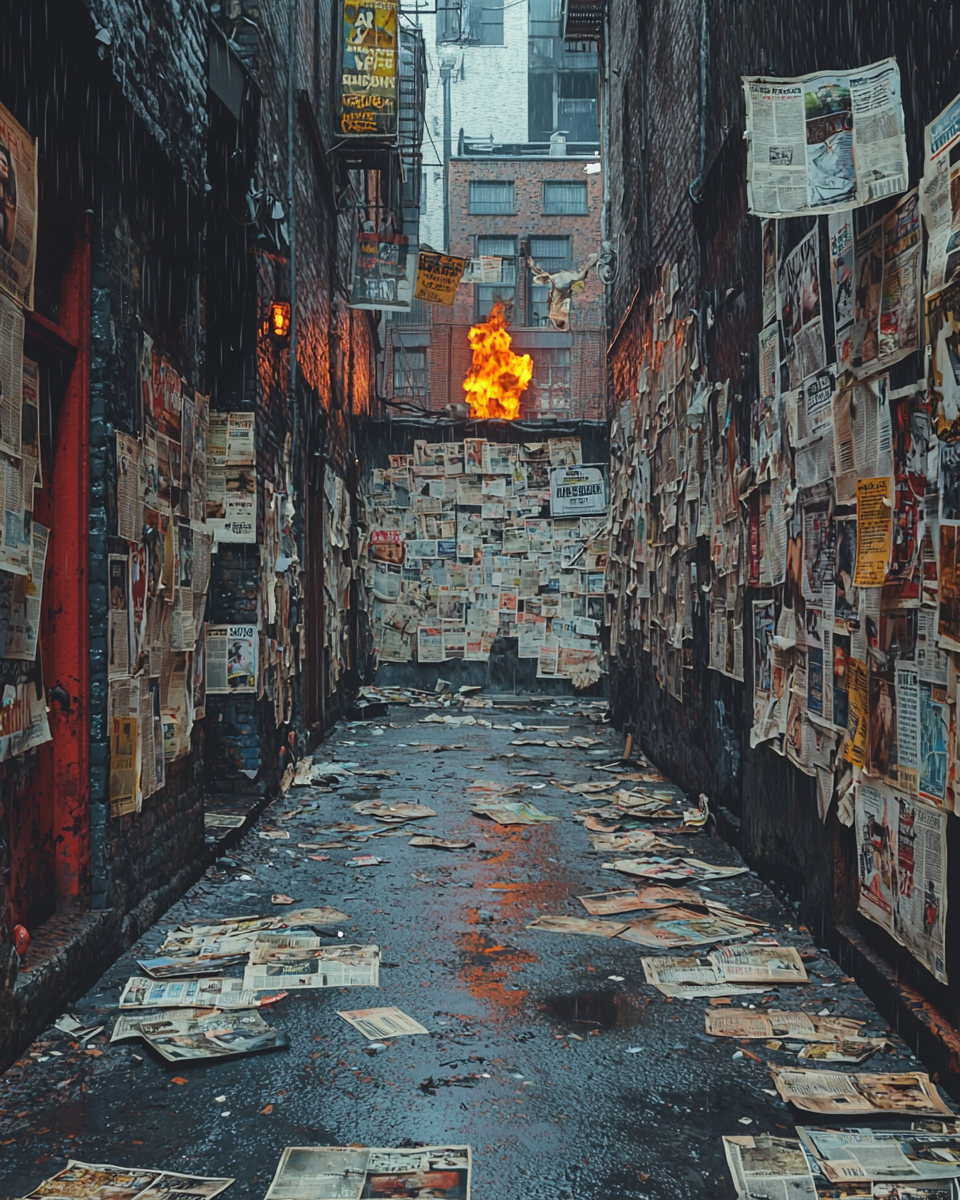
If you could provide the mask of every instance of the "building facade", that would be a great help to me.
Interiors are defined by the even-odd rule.
[[[453,307],[414,302],[413,312],[393,318],[387,328],[382,389],[389,400],[434,412],[462,400],[461,383],[471,361],[467,331],[502,301],[515,350],[532,356],[535,375],[524,397],[522,415],[528,418],[597,419],[603,414],[605,325],[603,288],[593,270],[574,294],[570,329],[558,330],[548,317],[548,287],[534,282],[531,263],[551,274],[581,267],[601,251],[603,193],[600,165],[597,50],[596,41],[565,42],[560,35],[560,0],[523,0],[515,5],[460,0],[416,18],[424,33],[429,81],[419,227],[422,244],[468,258],[496,258],[500,264],[498,278],[459,286]],[[492,93],[487,82],[493,75],[499,83]]]
[[[4,235],[20,229],[15,257],[3,260],[1,376],[4,397],[23,390],[22,421],[3,420],[4,537],[0,544],[3,698],[0,736],[0,1064],[65,1004],[65,991],[93,976],[195,880],[210,861],[207,798],[246,810],[274,794],[306,744],[329,727],[364,670],[355,551],[358,423],[377,406],[378,313],[357,303],[359,230],[403,228],[404,155],[420,154],[423,38],[411,27],[381,31],[399,58],[395,123],[380,136],[358,140],[339,102],[341,16],[333,0],[277,5],[63,0],[56,11],[14,3],[0,51],[0,138],[16,181],[5,180]],[[18,981],[13,941],[24,929],[32,939]],[[33,284],[12,291],[17,269]]]
[[[956,435],[940,417],[936,332],[953,295],[924,307],[922,286],[910,284],[893,328],[901,340],[884,362],[870,351],[869,233],[901,217],[911,222],[911,248],[923,241],[913,188],[924,186],[924,131],[960,91],[945,14],[903,3],[880,28],[863,7],[817,2],[774,24],[762,4],[567,1],[568,29],[577,38],[596,32],[606,16],[605,62],[610,84],[605,114],[610,230],[619,257],[608,295],[614,541],[610,561],[612,687],[617,718],[636,730],[652,759],[693,794],[706,793],[719,824],[738,841],[748,863],[787,897],[849,972],[865,982],[920,1050],[958,1076],[942,1052],[958,1019],[960,844],[951,744],[950,625],[943,612],[955,566],[936,549],[941,481],[935,468],[911,466],[912,436],[938,428],[923,444],[937,456]],[[869,65],[902,78],[904,169],[881,199],[830,216],[807,212],[761,220],[748,197],[748,126],[743,77],[795,77],[818,71],[864,74]],[[870,481],[897,489],[877,524],[892,523],[891,547],[869,579],[851,548]],[[852,401],[861,432],[872,415],[893,422],[892,454],[869,464],[861,449],[849,453],[843,421]],[[799,358],[797,336],[815,309],[823,316],[813,360],[828,402],[814,430],[815,374]],[[850,301],[863,338],[862,361],[851,359],[843,337],[851,253],[857,282]],[[920,783],[910,775],[911,682],[919,684]],[[926,907],[914,909],[921,828],[937,851],[921,870]],[[792,301],[791,274],[803,255],[807,264],[805,301]],[[899,696],[904,740],[898,766],[890,740]],[[809,105],[838,104],[834,80]],[[877,899],[880,875],[891,881],[887,899]]]

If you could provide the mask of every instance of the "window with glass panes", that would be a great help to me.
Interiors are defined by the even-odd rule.
[[[483,256],[499,257],[501,261],[500,281],[495,284],[475,284],[475,314],[477,321],[486,319],[494,305],[499,302],[508,305],[514,304],[516,299],[516,239],[512,237],[492,236],[483,235],[476,238],[476,253],[478,257]]]
[[[395,395],[413,395],[426,397],[428,382],[427,352],[425,348],[408,348],[397,344],[394,348],[394,366],[393,370]]]
[[[571,239],[567,237],[530,237],[529,254],[534,264],[551,274],[570,268],[572,263]],[[528,290],[528,307],[527,324],[534,326],[549,325],[548,286],[531,284]]]
[[[557,347],[538,349],[533,355],[534,363],[533,385],[541,414],[551,411],[562,411],[569,407],[571,396],[571,353],[569,348]]]
[[[549,215],[582,215],[588,213],[586,182],[570,181],[545,181],[543,185],[543,213]]]
[[[474,180],[469,183],[469,213],[477,215],[495,215],[512,214],[514,210],[514,182],[490,181],[480,181]]]
[[[437,7],[437,42],[466,42],[482,45],[504,45],[504,0],[439,0]]]

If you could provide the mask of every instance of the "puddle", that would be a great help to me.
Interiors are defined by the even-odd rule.
[[[636,1026],[645,1022],[649,1006],[639,1000],[637,996],[625,992],[607,991],[584,991],[567,995],[547,997],[541,1006],[541,1010],[556,1019],[571,1024],[580,1024],[590,1028],[606,1029]]]

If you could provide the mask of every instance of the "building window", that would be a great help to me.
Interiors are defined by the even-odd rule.
[[[439,0],[437,11],[437,42],[466,42],[482,45],[504,45],[504,19],[503,14],[504,0]]]
[[[504,19],[503,10],[504,0],[475,0],[475,4],[479,9],[479,44],[484,45],[504,45]]]
[[[544,185],[544,211],[547,216],[583,216],[587,211],[587,184],[565,181]]]
[[[571,388],[571,349],[554,347],[536,350],[533,354],[534,366],[533,386],[540,414],[568,412],[572,401]]]
[[[428,391],[427,353],[425,349],[415,349],[394,345],[394,364],[393,371],[395,396],[415,396],[419,398],[426,398]]]
[[[587,186],[586,182],[568,181],[548,181],[543,184],[543,213],[547,215],[583,215],[588,213],[587,196]]]
[[[531,237],[529,247],[529,256],[534,264],[551,274],[570,268],[572,263],[571,239],[567,237]],[[527,324],[533,326],[542,326],[549,325],[548,286],[535,285],[531,282],[528,291],[528,311]]]
[[[469,214],[484,215],[512,214],[514,210],[514,182],[482,181],[471,181],[469,185]]]
[[[495,303],[502,303],[506,306],[514,306],[516,299],[516,238],[484,235],[476,238],[476,255],[498,257],[502,260],[499,283],[475,285],[475,320],[486,320]]]

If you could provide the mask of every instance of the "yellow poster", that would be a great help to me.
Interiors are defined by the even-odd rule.
[[[139,788],[138,754],[139,746],[139,722],[137,718],[122,716],[115,716],[113,722],[110,744],[111,753],[110,776],[110,800],[111,816],[120,816],[137,811],[137,796]]]
[[[892,515],[892,480],[888,477],[861,480],[857,481],[857,550],[854,583],[856,587],[881,587],[885,581],[891,553]]]
[[[418,258],[418,263],[415,298],[432,303],[450,306],[454,304],[457,287],[461,281],[467,262],[465,258],[446,255],[427,249],[421,249]]]
[[[844,758],[857,768],[864,766],[866,745],[868,709],[869,703],[867,666],[861,659],[846,658],[846,679],[848,695],[848,716],[847,727],[849,738],[844,751]]]
[[[341,133],[346,137],[392,138],[396,136],[398,116],[397,91],[397,0],[343,0],[340,112]]]

